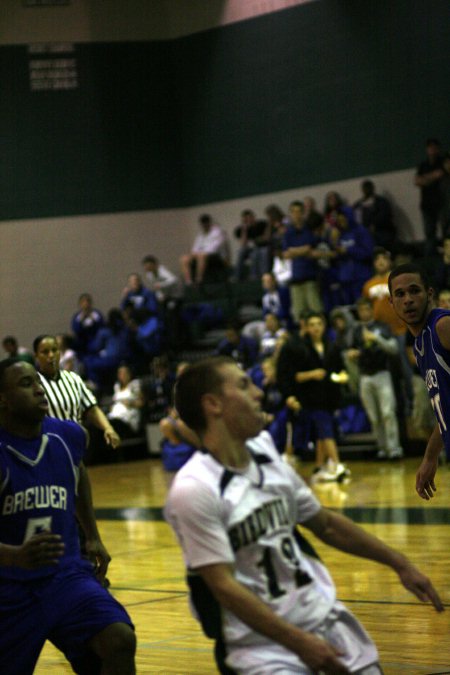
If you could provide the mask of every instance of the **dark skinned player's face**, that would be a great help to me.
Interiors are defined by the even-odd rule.
[[[0,411],[8,417],[23,420],[24,423],[35,423],[39,422],[44,418],[48,411],[48,405],[46,397],[37,372],[31,364],[20,361],[11,365],[6,371],[4,375],[3,386],[0,392]]]

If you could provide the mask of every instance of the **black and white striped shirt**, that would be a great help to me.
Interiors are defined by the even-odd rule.
[[[81,423],[84,413],[90,408],[98,404],[95,397],[85,384],[81,377],[72,371],[60,370],[56,380],[46,378],[42,373],[38,373],[49,404],[49,416],[64,420],[70,420]]]

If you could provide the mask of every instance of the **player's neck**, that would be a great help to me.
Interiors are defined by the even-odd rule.
[[[220,437],[215,437],[212,435],[205,434],[204,441],[204,447],[218,462],[229,468],[245,468],[248,464],[250,460],[250,456],[244,441],[240,440]]]
[[[23,420],[10,417],[2,417],[0,420],[0,425],[5,431],[14,436],[21,438],[30,439],[38,437],[42,431],[42,422],[32,422],[28,423]]]

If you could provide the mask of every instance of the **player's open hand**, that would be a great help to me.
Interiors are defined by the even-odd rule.
[[[42,532],[31,537],[20,546],[15,547],[11,547],[11,565],[26,569],[37,569],[49,565],[57,565],[61,556],[64,554],[64,542],[59,534],[53,534],[49,532]]]
[[[438,466],[438,462],[424,458],[416,474],[416,491],[421,498],[425,500],[430,500],[433,496],[433,494],[436,490],[434,479]]]
[[[437,611],[440,612],[444,611],[444,607],[440,598],[430,579],[420,572],[413,564],[408,561],[398,571],[400,579],[405,588],[414,594],[417,598],[423,602],[431,602]]]

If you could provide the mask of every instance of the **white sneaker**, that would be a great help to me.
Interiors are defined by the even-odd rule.
[[[395,449],[388,455],[389,459],[399,459],[403,458],[404,454],[403,451],[404,450],[400,447]]]
[[[337,478],[336,478],[338,482],[343,482],[346,478],[350,478],[351,474],[351,470],[344,464],[342,463],[338,463],[335,470]]]
[[[310,484],[312,484],[337,481],[338,477],[336,472],[328,470],[327,467],[321,467],[318,471],[314,472],[310,480]]]

